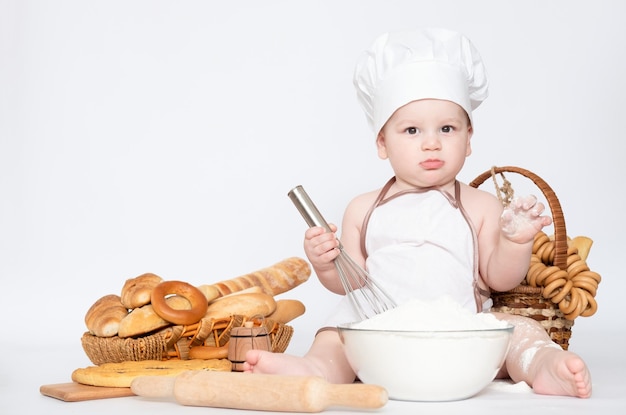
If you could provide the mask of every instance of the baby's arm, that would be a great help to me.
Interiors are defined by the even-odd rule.
[[[552,221],[549,216],[542,215],[544,207],[533,195],[522,198],[517,198],[505,209],[499,208],[501,213],[487,211],[489,216],[484,218],[485,223],[479,237],[481,261],[481,274],[486,283],[494,290],[505,291],[512,289],[520,283],[528,270],[534,237],[543,227],[550,225]]]

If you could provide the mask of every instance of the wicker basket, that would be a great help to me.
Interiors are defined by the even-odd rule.
[[[505,292],[492,292],[493,310],[518,315],[529,317],[539,322],[546,329],[552,340],[567,351],[574,321],[567,319],[557,304],[545,297],[543,287],[528,286],[525,279],[522,284],[512,290]],[[545,181],[535,174],[522,168],[508,166],[504,167],[495,167],[481,174],[469,184],[473,187],[479,187],[486,179],[495,178],[496,173],[501,175],[505,172],[517,173],[531,180],[541,190],[547,201],[552,215],[554,227],[554,256],[551,264],[562,270],[567,270],[568,246],[566,228],[562,209],[559,201],[553,190]],[[501,191],[496,184],[496,189]]]
[[[247,318],[243,316],[236,315],[228,318],[218,319],[202,319],[197,323],[186,326],[170,326],[150,334],[134,338],[121,338],[116,336],[107,338],[94,336],[88,332],[84,333],[81,340],[84,351],[92,362],[96,365],[109,362],[116,363],[126,361],[161,360],[178,359],[185,360],[189,359],[189,349],[195,346],[223,346],[229,341],[231,328],[243,326],[246,321],[253,321],[255,326],[265,326],[271,338],[272,351],[281,353],[285,351],[293,334],[293,327],[267,319]]]

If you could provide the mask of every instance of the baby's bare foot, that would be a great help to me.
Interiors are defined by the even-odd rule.
[[[244,372],[250,373],[269,374],[303,376],[322,376],[322,373],[312,360],[304,357],[299,357],[281,353],[275,353],[253,349],[246,352],[246,360],[243,365]]]
[[[555,349],[549,349],[538,355],[533,364],[535,371],[532,387],[536,393],[550,395],[559,395],[572,396],[582,398],[590,398],[592,390],[591,377],[588,368],[582,359],[574,353]]]

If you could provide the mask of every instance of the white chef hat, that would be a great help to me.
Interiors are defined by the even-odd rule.
[[[409,102],[426,98],[448,100],[458,104],[466,111],[472,123],[472,113],[488,95],[488,82],[484,65],[478,52],[469,39],[458,33],[444,29],[431,28],[422,30],[387,33],[379,36],[358,62],[353,76],[359,102],[365,112],[369,124],[376,135],[395,111]]]

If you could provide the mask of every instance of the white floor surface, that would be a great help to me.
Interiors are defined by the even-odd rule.
[[[570,349],[584,357],[591,370],[593,379],[593,396],[589,399],[535,395],[526,385],[495,381],[479,394],[469,399],[455,402],[404,402],[390,400],[382,409],[366,412],[345,408],[329,408],[323,412],[332,414],[347,413],[416,414],[502,414],[561,413],[570,415],[579,414],[604,414],[623,413],[626,408],[626,359],[619,345],[626,340],[626,334],[601,332],[593,333],[586,332],[577,338],[575,332],[570,342]],[[22,413],[51,415],[56,414],[114,414],[118,415],[144,413],[153,415],[166,414],[249,414],[257,411],[182,406],[173,401],[151,400],[135,396],[82,402],[65,402],[41,395],[39,389],[40,385],[68,382],[73,369],[91,364],[78,346],[51,346],[41,343],[36,346],[23,335],[14,337],[13,348],[2,353],[0,393],[2,400],[0,414],[15,414]],[[25,345],[19,344],[20,337]]]

